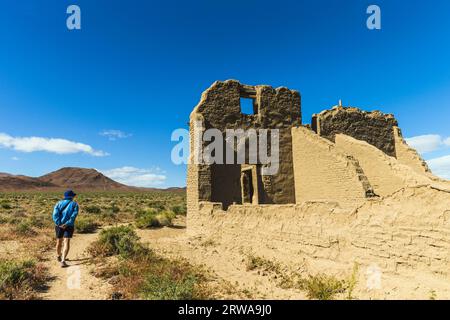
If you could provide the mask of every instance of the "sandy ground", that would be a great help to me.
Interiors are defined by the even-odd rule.
[[[75,234],[71,242],[71,247],[68,258],[68,268],[62,268],[56,258],[56,254],[54,250],[50,250],[46,255],[46,259],[45,263],[52,279],[49,284],[49,288],[46,292],[42,294],[42,299],[59,300],[89,300],[108,299],[110,295],[110,287],[108,283],[101,279],[94,277],[90,272],[93,267],[89,256],[86,251],[89,246],[97,237],[97,233],[93,234]]]
[[[184,258],[194,265],[202,266],[208,271],[212,287],[217,289],[217,299],[307,299],[305,292],[293,289],[284,289],[280,288],[279,280],[272,274],[260,271],[248,271],[246,267],[246,254],[239,245],[216,237],[212,239],[205,236],[189,236],[186,232],[184,218],[175,220],[175,227],[145,230],[136,230],[142,242],[146,243],[159,254],[171,258]],[[75,234],[69,255],[68,268],[61,268],[53,248],[49,249],[42,258],[43,262],[48,269],[51,279],[48,284],[48,289],[40,295],[40,299],[59,300],[102,300],[111,298],[112,286],[104,279],[95,277],[92,272],[96,267],[86,251],[90,244],[97,239],[98,232],[93,234]],[[384,294],[375,295],[368,292],[355,292],[355,297],[361,299],[395,299],[407,297],[411,299],[421,299],[431,296],[435,292],[436,298],[441,299],[449,296],[448,289],[448,282],[438,277],[412,272],[401,276],[386,275],[383,280],[389,288]],[[14,240],[5,240],[0,242],[0,258],[9,258],[13,255],[17,256],[26,251],[23,244]],[[429,293],[424,294],[422,288],[417,287],[417,282],[429,285]]]
[[[170,228],[136,230],[142,241],[159,254],[171,258],[184,258],[194,265],[203,266],[209,273],[212,287],[217,289],[218,294],[217,298],[236,299],[307,299],[305,292],[294,289],[282,289],[276,275],[261,271],[248,271],[246,267],[246,253],[240,245],[219,237],[209,238],[205,236],[192,235],[187,234],[185,226],[185,217],[175,219],[175,226]],[[54,300],[99,300],[111,298],[112,286],[104,279],[95,277],[92,272],[96,267],[86,251],[90,244],[96,240],[99,232],[91,234],[75,234],[73,239],[69,255],[68,268],[61,268],[57,261],[54,248],[49,249],[42,257],[51,277],[47,290],[41,294],[40,298]],[[375,295],[358,291],[354,297],[361,299],[395,299],[408,297],[408,299],[423,299],[436,293],[436,298],[441,299],[449,296],[448,289],[448,282],[438,277],[412,272],[401,276],[385,276],[383,282],[389,285],[389,290],[383,294]],[[7,258],[25,250],[24,245],[18,241],[10,240],[2,240],[0,244],[0,257]],[[430,289],[424,295],[422,288],[416,287],[418,282],[428,283]]]
[[[305,294],[296,290],[286,290],[279,288],[273,276],[256,271],[246,271],[244,255],[239,253],[239,248],[230,248],[199,237],[190,237],[186,234],[185,219],[177,219],[175,227],[146,230],[137,230],[142,242],[146,243],[157,252],[167,257],[187,259],[191,264],[200,265],[209,270],[212,277],[212,284],[222,288],[218,298],[269,299],[306,299]],[[93,234],[75,234],[71,242],[71,247],[68,259],[69,268],[61,268],[56,259],[56,255],[53,248],[46,253],[44,262],[48,269],[51,279],[48,290],[41,295],[41,299],[60,300],[95,300],[110,299],[112,287],[103,279],[97,278],[91,273],[95,267],[86,251],[90,244],[97,239],[98,232]]]
[[[185,218],[175,220],[175,228],[166,228],[151,230],[138,230],[138,234],[144,243],[149,243],[150,247],[166,257],[176,258],[181,257],[187,259],[191,264],[203,266],[214,274],[214,281],[221,291],[226,291],[219,294],[219,298],[240,299],[306,299],[305,293],[297,290],[280,288],[277,280],[273,274],[255,271],[247,271],[246,264],[246,256],[237,245],[220,243],[215,240],[197,236],[192,237],[187,235],[185,227]],[[228,294],[226,288],[231,289]]]

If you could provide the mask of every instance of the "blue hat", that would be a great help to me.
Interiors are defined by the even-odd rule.
[[[75,197],[77,195],[71,190],[67,190],[64,194],[64,198],[67,199],[71,199]]]

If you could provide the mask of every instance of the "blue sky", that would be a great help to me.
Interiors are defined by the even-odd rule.
[[[70,0],[0,0],[0,140],[7,141],[0,149],[0,171],[37,176],[64,166],[93,167],[134,184],[165,186],[185,186],[185,167],[172,164],[169,153],[175,144],[169,140],[173,129],[187,127],[189,114],[200,98],[201,92],[216,80],[237,79],[244,83],[284,86],[301,91],[304,123],[308,123],[312,114],[335,105],[340,98],[346,104],[369,110],[377,109],[395,114],[406,137],[425,136],[411,141],[417,145],[427,160],[440,158],[436,165],[440,175],[450,175],[450,53],[450,4],[449,0],[417,1],[392,0],[383,1],[345,0],[275,1],[250,0],[206,1]],[[366,28],[366,8],[371,4],[380,5],[382,17],[382,29],[374,32]],[[64,139],[79,144],[67,145],[59,140],[52,143],[77,153],[59,154],[53,150],[38,151],[30,147],[30,143],[45,144],[48,138]],[[69,31],[66,27],[66,9],[71,3],[81,7],[81,30]],[[111,140],[111,135],[120,131],[124,135]],[[45,140],[22,140],[29,137],[39,137]]]

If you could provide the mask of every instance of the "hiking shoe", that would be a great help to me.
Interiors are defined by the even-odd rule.
[[[67,263],[65,261],[61,261],[61,267],[63,268],[68,267]]]
[[[61,256],[57,256],[57,261],[59,262],[63,261],[62,260]]]

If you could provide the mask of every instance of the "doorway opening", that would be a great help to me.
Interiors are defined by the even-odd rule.
[[[242,197],[242,202],[245,203],[253,203],[254,188],[253,184],[253,180],[252,169],[246,169],[248,170],[243,170],[241,174]]]

